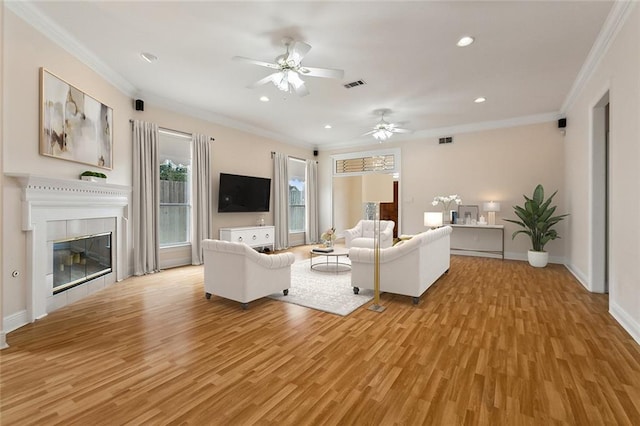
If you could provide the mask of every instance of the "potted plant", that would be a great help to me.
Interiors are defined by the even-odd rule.
[[[104,173],[91,171],[83,171],[85,172],[81,173],[80,178],[82,180],[94,182],[106,182],[107,177]]]
[[[553,216],[557,206],[551,206],[552,199],[556,195],[557,189],[546,201],[544,198],[544,190],[542,185],[538,184],[535,189],[531,198],[524,196],[525,200],[524,206],[514,206],[514,211],[520,220],[504,219],[504,220],[515,224],[523,228],[513,233],[512,238],[521,233],[528,235],[531,239],[532,249],[528,251],[528,260],[531,265],[535,267],[543,267],[547,265],[548,261],[548,253],[544,251],[544,247],[549,241],[560,238],[557,232],[553,227],[569,214]]]

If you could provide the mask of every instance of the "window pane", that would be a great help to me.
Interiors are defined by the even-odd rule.
[[[289,158],[289,232],[305,232],[306,211],[305,207],[306,203],[306,162],[299,160]]]
[[[163,246],[182,244],[190,242],[190,210],[191,206],[190,197],[191,165],[191,141],[189,137],[161,131],[159,139],[160,177],[159,244]]]
[[[190,241],[188,227],[190,211],[189,206],[183,205],[161,205],[159,215],[159,242],[160,246],[172,245],[173,244],[189,242]]]

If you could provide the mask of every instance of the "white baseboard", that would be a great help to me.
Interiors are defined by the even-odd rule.
[[[528,258],[527,253],[517,252],[505,252],[505,259],[511,260],[515,260],[528,262]],[[565,258],[557,256],[549,256],[549,263],[556,264],[560,264],[565,265]]]
[[[8,333],[17,329],[29,323],[28,318],[27,311],[23,310],[3,318],[3,324],[4,328],[3,333]]]
[[[565,264],[565,266],[569,271],[585,289],[591,292],[590,285],[589,287],[588,281],[589,283],[587,276],[574,265],[570,264]]]
[[[640,324],[618,305],[609,298],[609,312],[616,320],[631,336],[639,345],[640,343]]]
[[[0,331],[0,350],[3,349],[8,348],[9,346],[6,342],[6,334],[3,330],[1,333]]]

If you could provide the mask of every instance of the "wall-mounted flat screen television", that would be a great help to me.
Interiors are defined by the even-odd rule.
[[[218,205],[218,212],[269,212],[271,179],[267,178],[220,173]]]

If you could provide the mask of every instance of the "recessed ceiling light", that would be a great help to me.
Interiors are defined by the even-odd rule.
[[[466,47],[470,45],[474,42],[475,39],[473,37],[469,36],[462,36],[464,37],[460,38],[458,42],[456,43],[458,47]]]
[[[475,103],[482,103],[486,101],[486,98],[482,97],[479,97],[474,100]]]
[[[270,99],[266,96],[262,96],[258,99],[262,102],[269,102]]]
[[[329,124],[327,124],[323,127],[326,129],[330,129],[333,127]]]
[[[152,54],[147,52],[144,52],[139,55],[144,59],[144,60],[150,63],[154,62],[158,60],[158,57]]]

